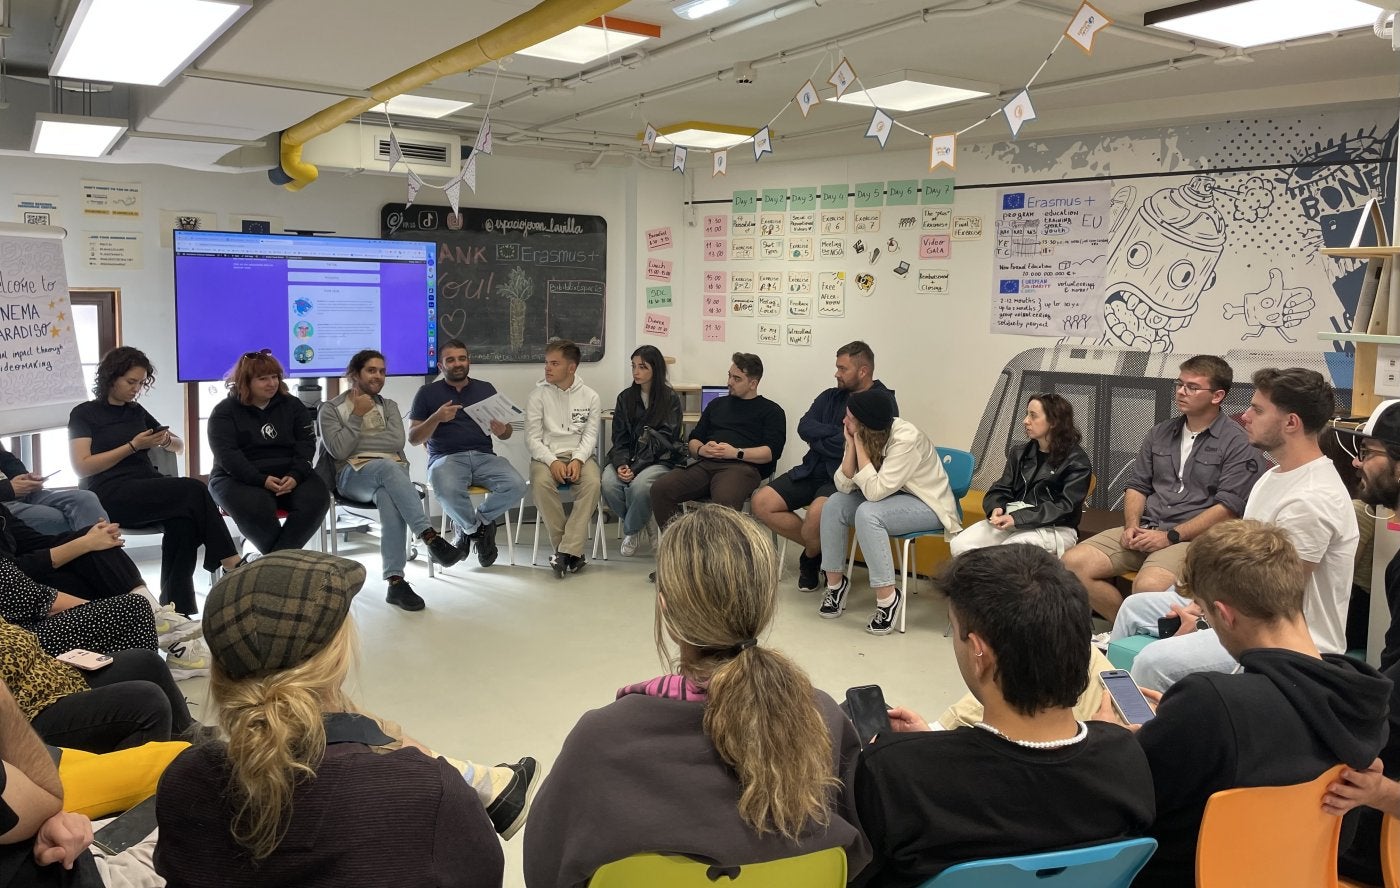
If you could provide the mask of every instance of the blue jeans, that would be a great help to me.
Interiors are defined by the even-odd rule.
[[[44,535],[58,535],[70,530],[81,530],[108,518],[96,495],[89,491],[76,489],[42,489],[23,498],[6,504],[9,511],[32,529]]]
[[[1213,629],[1206,629],[1157,641],[1142,649],[1134,660],[1131,672],[1135,682],[1143,687],[1165,692],[1177,681],[1194,672],[1234,672],[1239,665],[1221,644]],[[1126,598],[1117,615],[1110,637],[1111,642],[1135,635],[1158,636],[1157,619],[1167,615],[1172,606],[1187,606],[1193,602],[1175,593],[1174,587],[1168,591],[1135,593]]]
[[[604,468],[602,474],[602,495],[609,508],[622,520],[624,535],[635,535],[642,532],[651,516],[651,488],[655,480],[669,471],[670,466],[655,464],[644,469],[629,482],[624,482],[618,477],[617,470],[609,465]]]
[[[337,490],[346,498],[374,502],[380,513],[381,540],[380,545],[383,567],[383,577],[403,576],[407,558],[407,531],[411,528],[416,537],[430,528],[417,490],[409,479],[408,465],[381,458],[370,461],[357,470],[347,465],[337,478]]]
[[[505,458],[491,453],[471,451],[444,455],[433,461],[428,467],[428,477],[447,514],[458,529],[467,534],[475,532],[481,525],[494,522],[512,507],[521,502],[527,483]],[[474,485],[486,488],[489,492],[480,509],[476,508],[468,491]]]
[[[875,589],[895,585],[894,563],[889,540],[890,536],[919,531],[940,531],[942,526],[937,514],[918,497],[907,493],[897,493],[878,501],[869,501],[859,492],[845,493],[837,491],[828,498],[821,515],[822,570],[844,573],[848,549],[847,528],[854,524],[856,535],[868,569],[870,586]]]

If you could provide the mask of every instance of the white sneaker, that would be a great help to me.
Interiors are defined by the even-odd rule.
[[[1107,653],[1109,645],[1111,632],[1103,632],[1091,635],[1091,644],[1103,653]]]
[[[164,647],[199,636],[202,630],[200,621],[185,616],[175,611],[173,604],[168,604],[153,613],[153,617],[160,647]]]
[[[190,640],[170,644],[164,648],[167,654],[166,663],[176,681],[208,674],[212,655],[201,637]]]
[[[642,534],[626,534],[623,539],[620,548],[621,555],[625,557],[630,557],[636,554],[640,546],[642,538]]]

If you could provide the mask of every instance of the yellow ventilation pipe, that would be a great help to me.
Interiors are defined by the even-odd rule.
[[[268,171],[270,180],[294,192],[318,178],[317,167],[301,159],[302,146],[307,142],[334,129],[380,103],[446,76],[466,72],[589,22],[623,5],[627,0],[543,0],[537,6],[482,35],[401,72],[373,86],[368,98],[348,98],[283,131],[280,138],[280,169]]]

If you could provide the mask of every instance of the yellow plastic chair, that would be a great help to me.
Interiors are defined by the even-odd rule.
[[[649,853],[642,853],[601,866],[589,880],[589,888],[757,888],[844,888],[847,880],[847,862],[843,848],[833,848],[794,857],[739,866],[712,865],[680,855]]]
[[[1384,888],[1400,888],[1400,821],[1393,814],[1386,814],[1383,819],[1380,841],[1380,858]],[[1374,888],[1370,884],[1343,879],[1339,879],[1339,888]]]
[[[1323,812],[1321,802],[1328,785],[1336,779],[1344,766],[1338,764],[1308,783],[1277,787],[1254,787],[1226,790],[1212,794],[1207,803],[1200,829],[1196,859],[1196,888],[1239,888],[1243,886],[1299,886],[1305,888],[1338,888],[1337,861],[1341,818]]]

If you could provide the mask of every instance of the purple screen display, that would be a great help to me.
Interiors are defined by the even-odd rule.
[[[291,377],[339,376],[354,353],[367,347],[383,351],[390,375],[420,375],[435,371],[436,311],[435,247],[431,244],[361,239],[176,231],[175,236],[175,287],[178,377],[181,382],[222,379],[243,353],[270,349]]]

